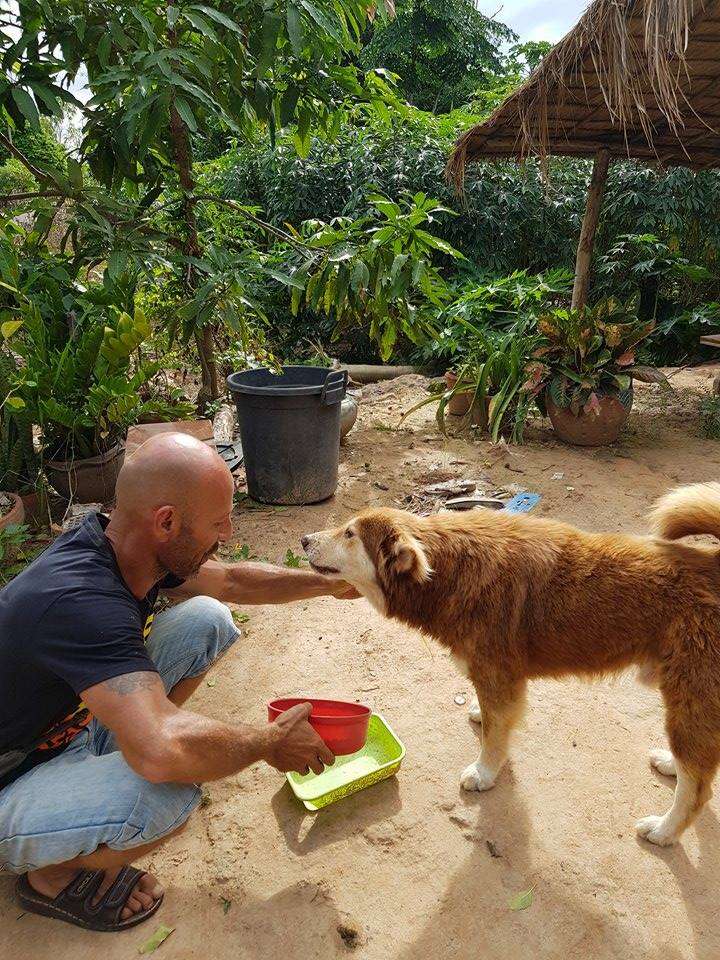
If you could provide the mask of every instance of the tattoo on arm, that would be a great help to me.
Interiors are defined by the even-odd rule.
[[[106,688],[122,696],[126,695],[142,690],[148,690],[153,688],[158,682],[158,674],[150,671],[140,671],[125,674],[103,681]]]

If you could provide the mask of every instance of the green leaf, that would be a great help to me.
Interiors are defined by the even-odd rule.
[[[98,60],[102,68],[104,69],[108,66],[111,47],[111,38],[108,33],[104,33],[99,42],[97,48],[97,54]]]
[[[179,97],[176,97],[174,103],[178,113],[191,132],[195,133],[197,130],[197,123],[190,105],[183,99]]]
[[[67,171],[69,180],[72,186],[75,191],[81,191],[83,186],[83,176],[81,164],[72,157],[67,157]]]
[[[176,6],[168,6],[166,15],[168,28],[171,29],[175,26],[180,13],[180,8]]]
[[[444,240],[433,235],[421,229],[417,229],[416,234],[428,246],[443,252],[457,259],[466,259],[461,253]]]
[[[175,928],[161,924],[148,940],[138,949],[138,954],[148,954],[154,952],[167,938],[173,932]]]
[[[293,51],[297,57],[301,54],[303,47],[303,27],[301,13],[297,6],[293,3],[289,3],[287,9],[287,24],[288,34]]]
[[[11,91],[13,99],[18,108],[25,118],[32,124],[36,126],[39,124],[39,115],[36,105],[34,101],[27,91],[18,86],[14,86]]]
[[[287,126],[293,119],[300,93],[299,88],[291,84],[285,91],[282,96],[280,104],[280,125],[283,127]]]
[[[7,339],[13,335],[23,324],[23,320],[12,320],[3,322],[0,328],[0,332],[3,338]]]
[[[211,24],[204,17],[199,14],[192,8],[183,10],[183,16],[204,36],[216,41],[218,40],[217,34]]]
[[[300,4],[314,21],[328,34],[340,43],[343,42],[342,32],[334,22],[321,10],[316,7],[308,0],[299,0]]]
[[[5,404],[12,409],[20,410],[25,408],[25,401],[21,397],[14,395],[10,395],[5,399]]]
[[[511,910],[518,911],[526,909],[532,905],[533,901],[533,889],[531,888],[526,891],[520,893],[515,896],[510,898],[508,902]]]
[[[220,11],[204,5],[195,5],[189,9],[198,10],[205,14],[211,19],[233,31],[242,37],[243,33],[242,29],[237,23]]]

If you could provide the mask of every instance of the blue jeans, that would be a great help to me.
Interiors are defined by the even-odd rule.
[[[0,791],[0,870],[21,873],[89,854],[103,844],[118,850],[130,849],[158,839],[175,831],[198,805],[201,794],[196,784],[151,783],[138,776],[126,763],[109,730],[94,720],[60,755],[32,769]],[[157,614],[146,645],[168,692],[181,680],[202,675],[240,636],[227,607],[209,597],[197,597]]]

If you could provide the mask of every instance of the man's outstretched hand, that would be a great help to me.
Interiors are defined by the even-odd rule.
[[[264,759],[272,766],[282,772],[294,771],[303,774],[308,772],[308,768],[317,774],[322,773],[325,765],[333,764],[335,758],[333,753],[310,725],[308,719],[313,708],[310,703],[296,705],[283,712],[269,727],[269,746]]]
[[[341,580],[332,581],[331,579],[329,586],[328,594],[337,599],[354,600],[362,597],[361,593],[357,591],[355,587],[345,581]]]

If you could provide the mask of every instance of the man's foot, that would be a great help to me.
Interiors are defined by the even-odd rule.
[[[78,868],[54,865],[27,873],[27,878],[30,885],[36,892],[53,900],[80,872]],[[137,882],[121,913],[121,919],[126,920],[134,915],[150,908],[163,894],[163,888],[151,874],[144,873]],[[113,882],[123,866],[104,870],[104,876],[96,895],[93,900],[93,905],[98,902]]]

